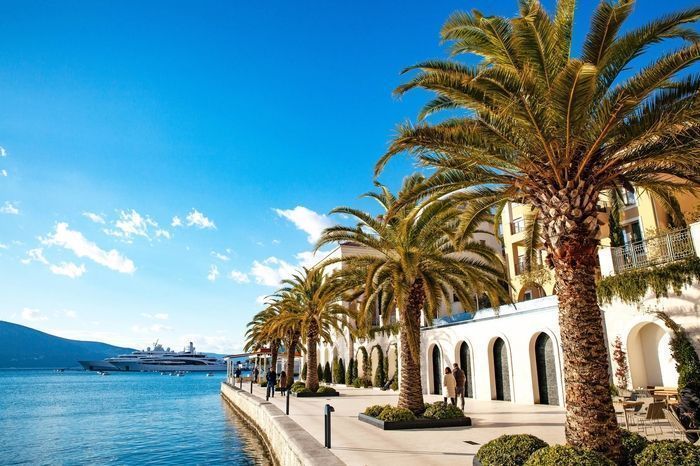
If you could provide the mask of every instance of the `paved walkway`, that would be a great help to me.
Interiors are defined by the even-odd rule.
[[[335,408],[332,420],[332,452],[348,465],[441,465],[472,464],[473,457],[482,444],[505,433],[531,433],[550,443],[564,443],[564,412],[562,408],[540,405],[518,405],[509,402],[466,400],[465,413],[472,418],[473,427],[446,428],[426,430],[384,431],[358,420],[356,415],[369,405],[380,404],[396,405],[398,398],[396,392],[384,392],[372,389],[357,389],[337,386],[342,396],[325,398],[290,398],[290,417],[322,444],[324,440],[323,407],[327,402]],[[285,411],[285,398],[278,393],[270,401]],[[255,385],[253,393],[265,399],[265,389]],[[426,402],[442,400],[438,395],[425,395]]]

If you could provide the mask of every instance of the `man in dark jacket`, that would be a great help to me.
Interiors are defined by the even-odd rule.
[[[266,377],[267,385],[267,396],[269,397],[270,396],[274,397],[275,390],[275,386],[277,381],[277,375],[273,367],[267,373]]]
[[[464,397],[465,393],[466,376],[463,370],[460,369],[457,363],[453,363],[453,375],[455,379],[456,383],[456,392],[455,390],[456,397],[460,400],[461,408],[464,411],[465,403]]]

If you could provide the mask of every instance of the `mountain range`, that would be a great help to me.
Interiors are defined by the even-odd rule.
[[[99,360],[134,351],[133,349],[119,347],[99,342],[73,340],[55,336],[24,326],[0,320],[0,368],[67,368],[80,367],[77,360]]]

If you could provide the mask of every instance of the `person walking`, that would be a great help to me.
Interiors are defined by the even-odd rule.
[[[275,387],[277,380],[277,375],[274,368],[270,368],[266,376],[267,384],[267,397],[274,397],[275,391]]]
[[[238,367],[237,367],[234,373],[235,379],[240,379],[241,377],[241,370],[240,366]]]
[[[254,367],[253,374],[253,380],[256,382],[254,383],[258,383],[259,369],[257,365]]]
[[[453,375],[455,379],[456,383],[456,388],[455,393],[460,402],[461,409],[464,410],[465,404],[465,399],[464,401],[466,386],[466,377],[465,372],[461,369],[457,363],[453,363]]]
[[[455,378],[450,367],[446,367],[444,373],[443,386],[444,384],[445,392],[444,403],[447,404],[447,398],[449,397],[452,405],[455,406],[456,404],[456,383]]]
[[[282,395],[285,395],[287,387],[287,382],[288,384],[287,377],[285,370],[281,371],[280,376],[279,384]]]

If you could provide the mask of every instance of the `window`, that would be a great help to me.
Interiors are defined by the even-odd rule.
[[[524,301],[532,300],[533,298],[532,292],[533,291],[529,290],[525,292],[523,298]]]
[[[625,244],[631,244],[639,242],[643,240],[643,236],[640,221],[634,221],[630,223],[623,226],[622,235],[623,233],[623,240]]]
[[[629,190],[625,188],[623,191],[622,195],[624,202],[626,206],[632,206],[636,205],[636,196],[634,190]]]
[[[516,234],[524,230],[524,221],[522,217],[518,217],[513,220],[511,224],[511,234]]]

